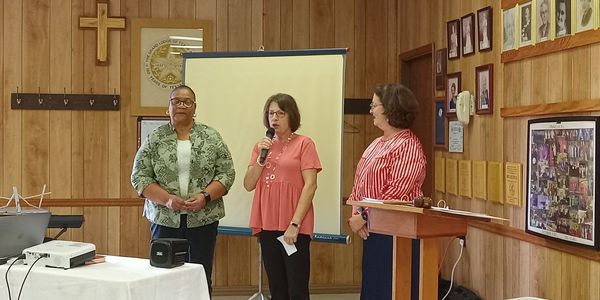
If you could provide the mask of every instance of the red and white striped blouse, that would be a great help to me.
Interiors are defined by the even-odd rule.
[[[399,132],[388,140],[384,140],[380,137],[374,140],[363,153],[358,165],[350,200],[360,201],[365,197],[383,200],[390,200],[411,201],[415,197],[423,195],[421,188],[426,175],[426,158],[419,140],[408,128]],[[352,210],[356,213],[356,207]]]

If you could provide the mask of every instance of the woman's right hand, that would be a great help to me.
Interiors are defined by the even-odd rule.
[[[272,139],[271,139],[267,137],[262,137],[257,143],[259,150],[267,149],[268,151],[272,145]]]
[[[169,195],[169,198],[165,204],[165,206],[175,211],[179,211],[183,209],[185,205],[185,201],[179,197],[175,195]]]

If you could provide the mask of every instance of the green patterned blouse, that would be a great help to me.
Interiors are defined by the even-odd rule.
[[[150,183],[157,183],[170,194],[177,195],[184,199],[203,190],[213,181],[218,181],[224,185],[227,191],[231,188],[235,178],[235,171],[232,158],[228,148],[217,131],[210,127],[200,123],[195,123],[191,130],[190,139],[192,146],[190,169],[189,195],[180,195],[178,179],[179,175],[177,160],[177,135],[171,124],[162,125],[153,131],[137,152],[134,162],[131,178],[132,185],[142,197],[143,191]],[[160,204],[146,199],[144,207],[144,215],[150,222],[169,227],[178,228],[180,224],[180,214]],[[205,208],[195,213],[188,211],[187,227],[196,227],[210,224],[224,217],[225,213],[223,199],[219,198],[209,202]]]

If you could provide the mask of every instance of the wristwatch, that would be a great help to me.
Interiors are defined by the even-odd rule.
[[[199,193],[203,194],[207,203],[211,201],[211,197],[209,193],[205,191],[202,191]]]

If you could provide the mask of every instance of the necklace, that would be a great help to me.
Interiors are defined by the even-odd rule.
[[[267,161],[265,165],[265,169],[267,170],[266,174],[264,178],[265,179],[266,187],[269,188],[271,184],[275,181],[276,177],[275,171],[276,171],[279,161],[282,155],[287,149],[289,144],[295,136],[295,133],[292,133],[285,141],[281,142],[282,141],[279,139],[274,140],[283,144],[281,149],[278,154],[274,155],[272,151],[267,155]]]

